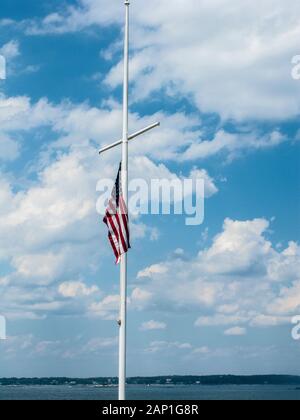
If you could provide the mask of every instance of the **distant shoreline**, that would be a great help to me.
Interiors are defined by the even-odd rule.
[[[128,385],[210,385],[214,386],[221,385],[293,385],[300,386],[300,376],[286,375],[252,375],[248,376],[230,375],[192,376],[193,375],[178,376],[133,377],[127,379]],[[83,385],[112,387],[118,384],[118,379],[114,377],[75,378],[63,377],[45,377],[43,378],[0,378],[0,386],[45,386],[50,385],[57,386],[66,385],[70,386]]]

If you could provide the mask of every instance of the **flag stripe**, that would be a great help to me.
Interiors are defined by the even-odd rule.
[[[110,232],[109,232],[108,236],[114,253],[116,258],[116,261],[118,261],[119,256],[119,252],[114,241],[113,237]]]
[[[117,213],[116,218],[118,224],[119,230],[120,246],[121,247],[123,248],[123,253],[125,253],[127,248],[127,245],[125,240],[126,234],[124,237],[123,227],[123,223],[122,225],[121,219],[119,213],[118,215]]]
[[[108,225],[109,229],[116,239],[119,245],[119,234],[117,228],[115,224],[114,219],[112,216],[109,216],[107,220],[108,220]]]
[[[128,248],[130,248],[130,237],[128,225],[128,214],[126,206],[124,201],[122,197],[121,196],[120,202],[121,212],[122,216],[123,224],[125,228],[126,233],[127,243]]]
[[[116,257],[117,263],[119,258],[120,252],[119,241],[118,237],[118,233],[116,229],[113,221],[111,217],[108,219],[107,220],[107,224],[109,231],[108,235],[109,239],[110,242],[113,249],[113,251]]]

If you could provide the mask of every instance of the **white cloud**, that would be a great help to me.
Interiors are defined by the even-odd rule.
[[[149,347],[144,350],[148,353],[155,353],[169,351],[187,350],[191,350],[193,346],[189,343],[180,342],[176,341],[177,342],[158,341],[154,341],[152,342],[151,342]]]
[[[300,280],[297,280],[292,283],[291,287],[285,287],[281,288],[278,298],[269,306],[269,310],[273,313],[280,315],[288,314],[293,315],[300,312]]]
[[[163,330],[166,329],[167,325],[165,322],[162,322],[151,320],[143,323],[142,322],[141,329],[143,331],[159,330]]]
[[[10,199],[8,203],[0,203],[0,229],[2,238],[5,239],[5,246],[0,247],[0,258],[13,258],[13,264],[21,275],[36,277],[40,276],[51,277],[62,272],[62,266],[66,269],[65,264],[70,261],[74,267],[78,267],[84,256],[88,255],[91,250],[79,250],[80,243],[93,238],[95,234],[92,227],[92,220],[96,220],[94,196],[94,185],[92,179],[76,156],[65,155],[49,166],[41,173],[39,182],[25,191],[13,192],[13,186],[6,182],[5,195]],[[56,243],[60,243],[59,249],[51,249]],[[80,224],[81,229],[75,227]],[[41,253],[41,247],[45,250]],[[79,257],[74,259],[75,254]]]
[[[60,34],[79,31],[89,26],[97,24],[105,25],[109,25],[116,22],[116,20],[121,19],[121,10],[120,5],[116,2],[112,2],[108,0],[103,0],[99,2],[92,0],[80,0],[78,7],[71,6],[67,6],[66,10],[61,14],[54,12],[45,17],[41,23],[31,22],[31,25],[27,25],[26,32],[31,35],[56,34]]]
[[[138,179],[141,177],[145,182],[146,181],[150,192],[151,186],[151,181],[156,180],[181,181],[181,184],[186,178],[194,181],[193,190],[195,190],[195,181],[202,180],[204,184],[204,192],[205,198],[209,198],[215,195],[219,191],[214,179],[210,176],[206,170],[195,167],[192,168],[190,172],[186,176],[173,173],[162,163],[156,164],[146,156],[135,156],[131,159],[130,163],[132,168],[131,173],[132,179]],[[142,178],[141,174],[143,174]]]
[[[195,355],[207,355],[212,352],[211,351],[208,347],[204,346],[203,347],[195,348],[192,353]]]
[[[5,340],[1,346],[0,352],[2,360],[12,359],[22,357],[24,360],[40,358],[47,358],[48,361],[53,357],[57,360],[80,358],[87,356],[105,354],[106,350],[110,352],[117,346],[118,338],[116,337],[96,337],[86,340],[81,337],[76,337],[72,339],[59,340],[49,339],[40,340],[32,334],[27,334],[29,335],[10,336]]]
[[[277,130],[261,137],[257,134],[253,133],[249,134],[240,133],[236,134],[230,134],[220,129],[212,140],[208,141],[195,142],[182,154],[181,159],[182,161],[204,159],[221,153],[221,152],[228,156],[228,160],[232,160],[244,151],[251,150],[257,150],[271,148],[287,141],[287,137]]]
[[[137,276],[138,279],[147,277],[151,278],[153,276],[151,275],[160,274],[164,274],[167,272],[168,268],[162,264],[156,264],[151,266],[146,268],[146,269],[139,272]]]
[[[20,54],[18,41],[14,40],[11,40],[0,48],[0,54],[2,54],[6,59],[7,60],[11,60],[19,56]]]
[[[3,19],[1,19],[0,22],[0,26],[4,26],[2,27],[13,25],[16,23],[13,19],[5,18]]]
[[[18,274],[26,278],[36,278],[45,279],[45,281],[50,280],[57,275],[59,271],[62,264],[62,256],[49,253],[45,254],[24,255],[13,258],[12,263],[16,270]]]
[[[209,198],[213,196],[218,193],[219,190],[215,183],[215,179],[211,178],[207,171],[203,169],[199,169],[195,167],[190,171],[189,178],[193,180],[203,180],[204,182],[204,190],[205,198]]]
[[[15,140],[6,135],[2,134],[0,134],[0,161],[12,161],[19,157],[20,151],[19,143]]]
[[[95,302],[90,305],[89,310],[89,311],[92,316],[96,316],[106,320],[117,320],[117,315],[119,310],[120,302],[120,296],[118,295],[108,295],[101,301],[97,303]]]
[[[246,323],[249,321],[249,317],[245,314],[241,314],[238,312],[234,313],[236,314],[229,315],[221,314],[217,314],[210,316],[202,316],[198,318],[195,322],[195,326],[198,327],[210,327],[219,326],[236,325],[242,323]]]
[[[276,316],[261,314],[257,314],[257,315],[253,317],[250,321],[250,326],[257,327],[269,327],[287,324],[290,323],[290,317],[282,316]]]
[[[102,108],[90,107],[86,104],[73,104],[66,101],[56,105],[51,104],[45,97],[34,103],[27,96],[11,97],[0,95],[0,129],[3,134],[7,134],[18,131],[23,133],[32,129],[37,129],[41,127],[50,127],[54,133],[59,135],[58,140],[51,145],[54,150],[79,147],[89,145],[89,140],[93,140],[100,147],[120,138],[122,130],[122,109],[119,103],[114,102],[104,103]],[[157,120],[162,122],[162,127],[147,134],[141,139],[134,140],[130,146],[131,157],[136,160],[137,169],[133,164],[134,174],[139,173],[139,168],[146,164],[152,176],[164,173],[166,177],[170,175],[170,171],[162,164],[156,167],[152,164],[150,159],[155,159],[159,161],[165,160],[178,159],[182,150],[198,140],[200,135],[199,126],[201,122],[198,117],[181,113],[170,114],[159,112],[151,116],[140,117],[136,112],[129,115],[130,128],[133,132],[146,126]],[[116,154],[112,152],[101,157],[102,161],[111,161]],[[211,182],[211,178],[203,170],[204,178]],[[150,160],[148,162],[142,159],[146,157]]]
[[[37,343],[34,350],[35,355],[52,354],[58,354],[61,343],[60,341],[41,341]]]
[[[194,324],[198,327],[219,326],[243,328],[247,325],[258,327],[275,326],[289,322],[291,314],[299,312],[299,285],[297,268],[300,262],[299,247],[296,243],[290,243],[288,248],[278,251],[266,237],[270,222],[264,219],[257,219],[245,221],[236,221],[225,219],[223,231],[215,237],[210,247],[202,251],[192,260],[174,258],[146,268],[138,273],[137,278],[145,278],[142,289],[152,294],[151,298],[144,302],[144,306],[160,311],[167,307],[170,311],[187,310],[199,314]]]
[[[84,283],[80,281],[73,281],[71,282],[65,282],[59,285],[58,292],[64,297],[71,298],[83,296],[89,296],[99,291],[98,287],[94,285],[94,286],[89,287]]]
[[[8,132],[16,131],[17,130],[24,131],[41,126],[54,124],[55,121],[60,119],[60,116],[63,117],[63,107],[58,106],[56,107],[50,104],[47,99],[40,99],[37,103],[32,103],[29,97],[25,96],[7,97],[2,94],[0,96],[0,115],[1,131]],[[65,113],[68,108],[66,104],[65,109]]]
[[[17,134],[21,145],[23,136],[29,132],[38,133],[38,129],[47,127],[57,139],[38,153],[35,163],[30,167],[30,171],[36,174],[36,180],[22,183],[22,190],[15,180],[5,174],[1,177],[0,202],[0,234],[2,239],[0,247],[0,259],[11,266],[13,272],[7,277],[10,284],[46,286],[53,287],[52,299],[58,303],[59,312],[63,304],[61,295],[57,296],[57,282],[65,282],[83,273],[94,272],[101,262],[101,254],[110,252],[104,226],[100,226],[96,208],[95,186],[99,177],[115,179],[116,173],[116,156],[113,152],[101,158],[101,170],[99,170],[98,149],[101,145],[118,138],[121,131],[122,114],[120,105],[116,103],[107,104],[102,108],[92,108],[85,104],[73,104],[66,101],[54,106],[45,98],[33,103],[29,97],[7,97],[3,95],[0,98],[0,129],[5,137]],[[160,114],[166,123],[157,152],[169,156],[175,156],[181,146],[180,141],[189,142],[188,131],[193,138],[195,120],[183,114],[172,116]],[[131,147],[131,159],[132,177],[144,178],[148,180],[150,176],[173,178],[177,176],[163,164],[157,164],[152,161],[148,140],[134,143]],[[131,227],[133,241],[148,236],[154,240],[158,238],[159,232],[141,222],[137,223],[133,220]],[[7,302],[6,309],[10,308],[11,316],[22,316],[22,304],[27,317],[41,316],[41,308],[35,315],[33,306],[29,308],[26,301],[14,308]],[[207,194],[212,195],[218,192],[213,180],[205,170],[195,169],[193,173],[202,175],[207,181]],[[136,114],[130,114],[132,130],[149,124],[150,117],[141,118]],[[133,294],[135,305],[140,306],[147,293],[136,290]],[[179,140],[171,148],[170,155],[168,151],[173,135]],[[43,294],[38,297],[43,304]],[[99,226],[99,232],[95,232],[95,226]],[[159,131],[156,138],[160,138]]]
[[[205,112],[216,112],[224,118],[245,119],[276,119],[281,120],[299,115],[299,84],[295,84],[290,75],[290,59],[298,49],[299,27],[299,4],[292,0],[267,0],[263,2],[248,0],[241,2],[237,0],[180,0],[172,4],[171,9],[166,1],[155,0],[142,6],[132,5],[132,39],[134,52],[131,65],[134,82],[136,100],[141,99],[164,87],[169,93],[190,95],[201,110]],[[40,23],[27,24],[27,31],[37,34],[50,33],[60,33],[78,31],[96,24],[106,26],[114,23],[123,24],[123,8],[118,3],[105,0],[81,0],[78,7],[69,7],[61,14],[55,13],[48,16]],[[120,62],[109,74],[106,81],[115,88],[122,80],[122,66]]]
[[[245,328],[239,327],[233,327],[229,329],[228,328],[225,332],[224,330],[224,335],[229,336],[242,336],[246,335],[247,330]]]
[[[83,353],[100,353],[104,349],[108,349],[115,348],[117,345],[118,341],[118,337],[105,338],[101,338],[97,337],[90,340],[83,347],[81,351]]]
[[[252,270],[264,272],[265,268],[264,263],[264,257],[272,256],[273,252],[271,243],[262,235],[269,226],[269,222],[264,219],[257,219],[249,221],[234,221],[226,218],[224,225],[223,232],[215,237],[213,244],[208,250],[200,253],[200,257],[203,261],[207,272],[215,274],[246,274]]]
[[[55,106],[44,99],[33,104],[27,97],[7,98],[2,96],[0,110],[1,127],[3,131],[29,130],[47,125],[59,136],[59,140],[52,144],[48,154],[57,153],[55,160],[41,159],[36,183],[23,191],[15,191],[11,180],[1,178],[0,231],[6,247],[0,247],[0,258],[10,261],[16,272],[9,277],[11,283],[29,281],[41,286],[54,283],[59,280],[66,281],[78,274],[83,267],[93,271],[99,262],[101,250],[94,245],[96,219],[94,186],[99,175],[114,178],[115,174],[112,163],[114,159],[114,153],[104,158],[101,173],[96,159],[97,146],[92,145],[87,139],[99,139],[99,146],[109,139],[118,138],[118,126],[121,122],[121,112],[117,103],[111,108],[99,109],[65,103]],[[225,221],[223,232],[216,237],[212,246],[198,255],[190,266],[179,259],[171,263],[160,263],[140,271],[138,278],[152,277],[153,286],[134,289],[131,298],[132,307],[139,309],[151,303],[160,279],[166,279],[166,286],[153,306],[159,306],[159,301],[170,301],[178,307],[182,305],[203,305],[211,308],[219,298],[223,305],[231,305],[230,297],[240,294],[245,298],[246,293],[239,280],[242,275],[252,279],[254,272],[265,280],[261,283],[256,280],[249,296],[254,298],[266,288],[265,279],[280,281],[284,276],[291,280],[295,279],[298,257],[297,244],[292,244],[281,253],[272,248],[272,244],[263,237],[269,223],[261,218],[253,221],[243,222]],[[147,154],[151,154],[147,146],[143,149],[144,141],[132,144],[133,176],[140,177],[176,177],[164,164],[155,164]],[[116,297],[114,302],[109,299],[89,307],[91,312],[112,320],[116,313],[116,308],[110,308],[116,301]],[[196,177],[200,175],[206,179],[208,197],[218,191],[213,180],[204,169],[193,168],[190,175]],[[178,132],[193,131],[194,120],[177,114],[176,118],[182,125]],[[133,237],[142,237],[151,232],[144,224],[133,225]],[[148,123],[147,117],[141,122],[134,113],[131,117],[133,128]],[[169,156],[169,136],[166,141],[159,151]],[[178,283],[175,287],[167,285],[175,271]],[[32,318],[35,308],[24,305],[24,311]],[[60,309],[62,304],[53,292],[52,298]],[[230,275],[234,276],[225,288],[224,278]],[[172,151],[170,156],[177,154],[179,143]],[[22,313],[20,304],[13,313]],[[239,316],[249,320],[248,312]],[[196,274],[200,272],[204,273],[200,280]],[[269,296],[273,298],[273,292],[268,289]],[[171,117],[167,124],[174,125]],[[41,315],[41,305],[37,316]],[[254,321],[256,314],[250,317]]]
[[[9,359],[14,358],[17,353],[21,350],[24,354],[28,352],[28,350],[32,348],[34,344],[34,337],[31,333],[26,335],[12,336],[8,336],[7,339],[2,341],[0,351],[1,349],[1,354],[2,358],[7,359]]]
[[[150,291],[137,287],[132,292],[130,301],[132,306],[138,309],[141,308],[143,308],[146,303],[150,301],[153,295],[152,294]]]

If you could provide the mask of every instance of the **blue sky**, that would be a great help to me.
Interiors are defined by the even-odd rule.
[[[189,176],[194,169],[206,179],[205,224],[188,228],[180,216],[145,216],[132,221],[133,247],[129,254],[128,375],[232,373],[236,374],[281,373],[299,374],[299,343],[291,338],[292,317],[300,314],[299,243],[299,196],[300,82],[292,78],[292,57],[299,54],[299,6],[291,0],[264,1],[210,0],[177,0],[172,6],[157,0],[144,4],[133,0],[131,28],[130,132],[159,119],[162,124],[160,129],[139,139],[130,146],[130,177],[158,177]],[[118,270],[107,242],[105,228],[96,212],[96,182],[103,177],[115,177],[120,157],[119,150],[100,158],[97,153],[99,147],[119,138],[121,131],[123,7],[121,1],[95,0],[38,1],[2,0],[0,15],[0,52],[7,60],[7,79],[0,82],[0,311],[7,319],[8,340],[0,342],[0,376],[89,376],[117,374]]]

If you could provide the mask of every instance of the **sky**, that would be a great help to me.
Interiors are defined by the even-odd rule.
[[[130,144],[129,178],[165,178],[202,176],[205,181],[205,220],[201,226],[186,226],[184,217],[176,215],[154,215],[131,217],[132,248],[129,254],[128,291],[128,375],[215,374],[299,374],[300,342],[292,338],[292,318],[300,314],[300,276],[299,214],[300,82],[295,75],[294,57],[299,55],[300,4],[292,0],[204,0],[144,1],[132,0],[130,35],[130,133],[159,120],[161,127]],[[0,376],[70,376],[77,377],[117,375],[118,333],[119,272],[108,244],[106,228],[96,210],[98,180],[106,177],[115,178],[120,160],[120,149],[98,156],[98,148],[122,137],[122,69],[124,9],[122,1],[100,0],[2,0],[0,14],[0,53],[7,61],[7,78],[0,81],[0,313],[7,321],[7,340],[0,340]]]

